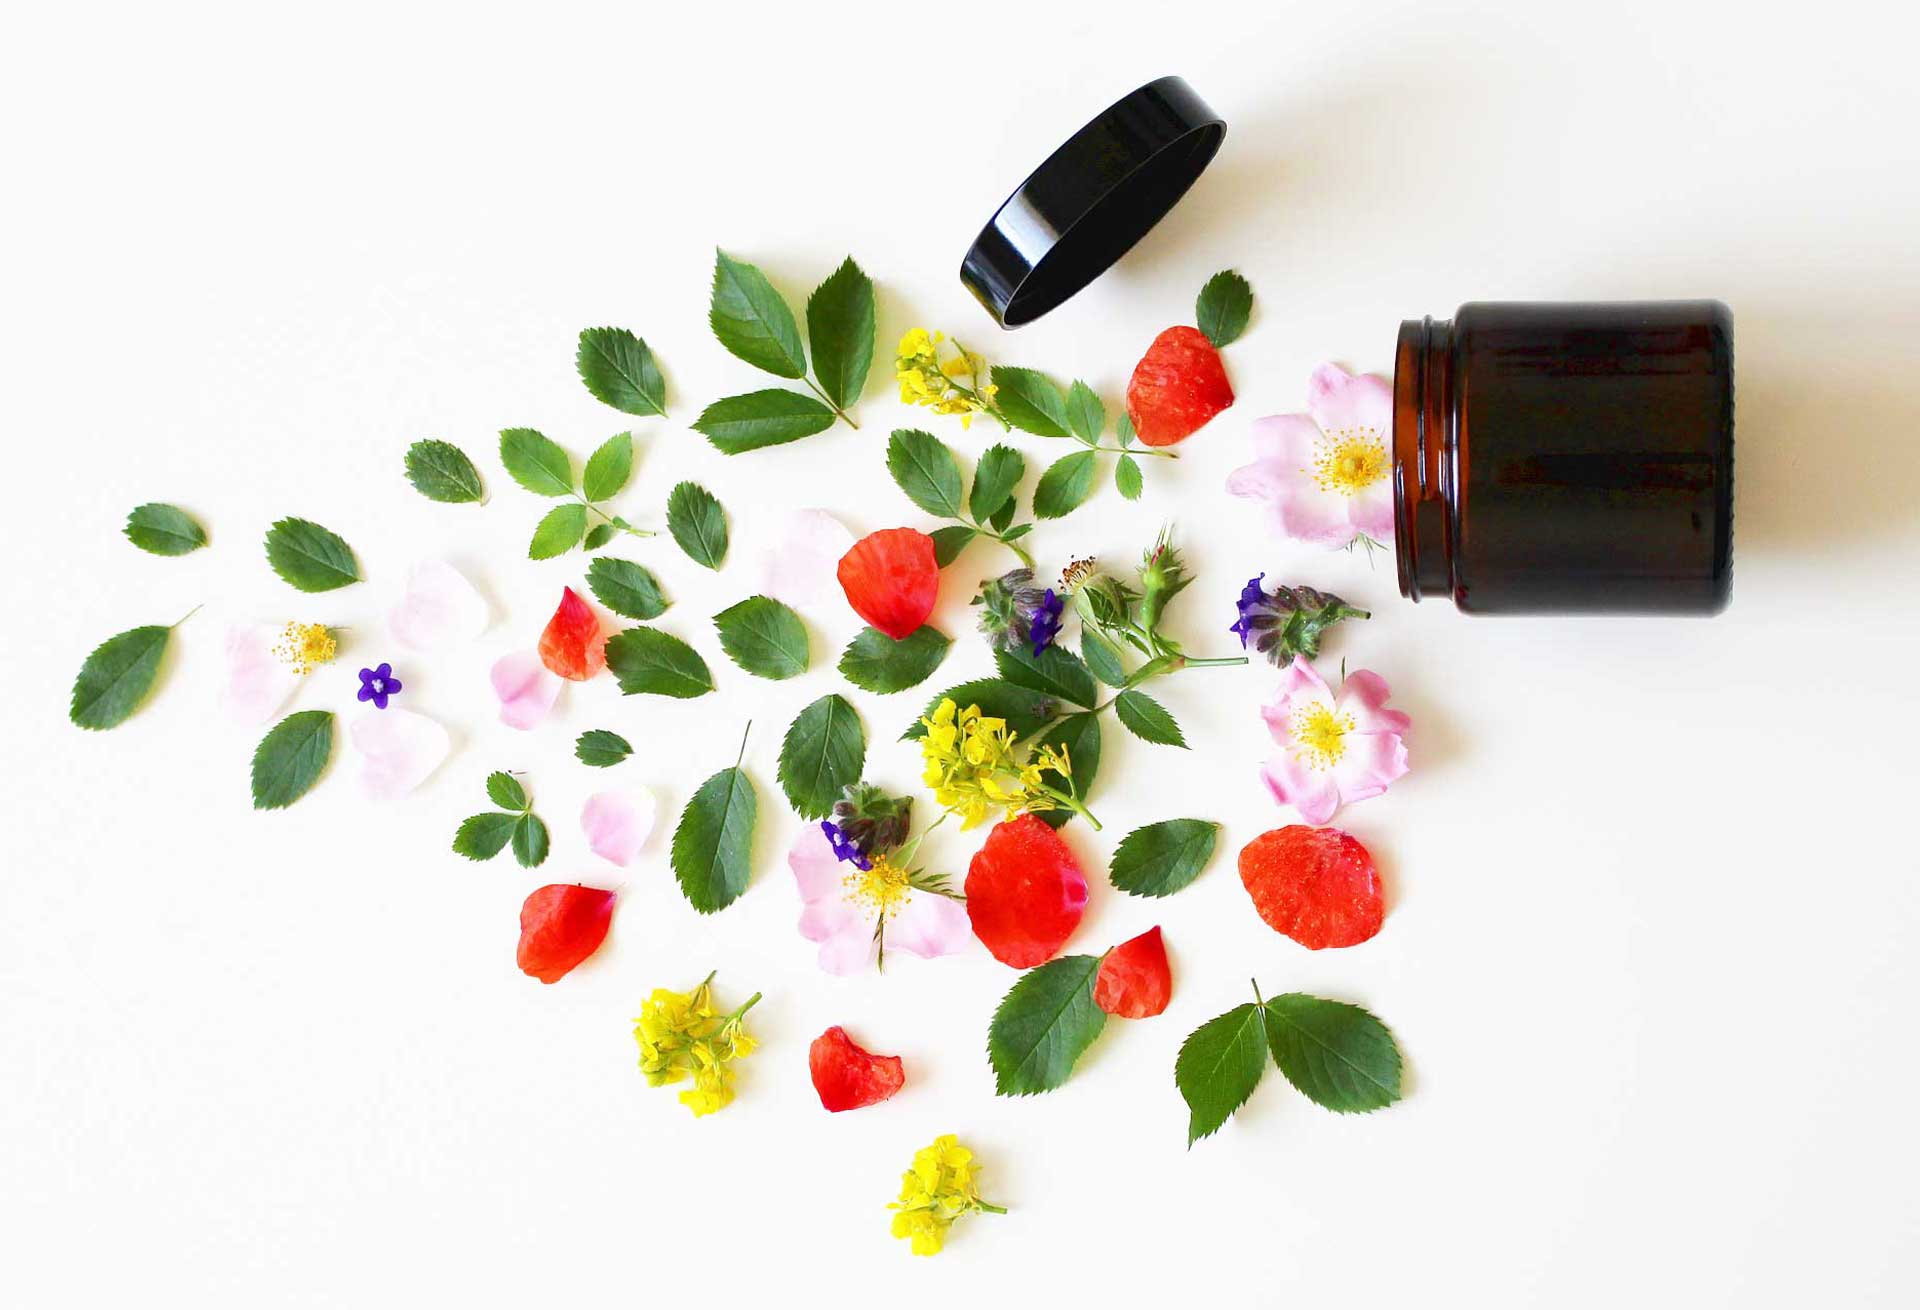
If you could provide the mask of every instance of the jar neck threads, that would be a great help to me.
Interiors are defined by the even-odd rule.
[[[1402,321],[1395,356],[1392,442],[1395,542],[1399,587],[1403,595],[1416,601],[1431,595],[1452,596],[1456,590],[1455,550],[1459,535],[1459,434],[1455,420],[1455,374],[1452,323],[1428,318]]]

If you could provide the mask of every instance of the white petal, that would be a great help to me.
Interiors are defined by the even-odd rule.
[[[451,751],[450,735],[442,725],[422,714],[398,708],[368,711],[353,722],[349,734],[351,744],[362,759],[360,776],[363,789],[370,798],[378,800],[398,797],[413,791],[435,771]]]
[[[409,573],[404,592],[387,616],[392,637],[405,648],[420,651],[441,651],[476,638],[488,627],[489,611],[486,602],[470,581],[456,568],[440,559],[427,559],[415,564]]]
[[[291,697],[302,679],[294,669],[271,652],[283,628],[262,624],[236,624],[229,628],[226,644],[227,678],[220,696],[225,712],[242,724],[256,725],[272,719]]]
[[[819,508],[794,511],[783,525],[772,547],[761,560],[761,589],[764,594],[798,607],[827,602],[840,595],[836,572],[839,561],[856,543],[852,533],[833,515]]]

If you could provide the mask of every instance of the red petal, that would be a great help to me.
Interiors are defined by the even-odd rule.
[[[1086,879],[1065,841],[1040,818],[1030,814],[997,824],[980,851],[972,858],[965,884],[966,908],[974,933],[1000,962],[1021,970],[1040,964],[1055,956],[1080,922],[1089,892]]]
[[[1384,917],[1384,895],[1372,857],[1360,841],[1337,829],[1294,825],[1264,833],[1245,846],[1239,856],[1239,872],[1259,914],[1270,927],[1311,949],[1352,946],[1368,940],[1380,930]]]
[[[851,607],[870,625],[896,640],[903,640],[923,625],[931,614],[938,596],[939,574],[932,537],[913,529],[899,528],[874,532],[855,544],[838,563],[837,576]]]
[[[554,884],[541,887],[527,897],[521,909],[517,962],[522,971],[547,983],[553,983],[595,953],[607,935],[615,900],[615,892],[569,884]]]
[[[1157,336],[1134,370],[1127,390],[1127,409],[1142,444],[1155,447],[1177,444],[1233,403],[1234,394],[1218,351],[1199,329],[1181,326],[1168,329]]]
[[[546,668],[559,677],[583,682],[599,673],[605,666],[604,648],[606,637],[592,607],[570,588],[564,588],[560,604],[543,632],[539,645],[539,654]]]
[[[896,1056],[875,1056],[854,1043],[843,1028],[835,1025],[814,1040],[810,1047],[809,1060],[812,1079],[823,1106],[831,1113],[865,1107],[889,1099],[901,1089],[905,1081],[902,1060]]]
[[[1164,1012],[1170,1001],[1172,981],[1170,967],[1160,928],[1156,927],[1110,950],[1105,957],[1096,978],[1095,1003],[1109,1014],[1132,1019],[1151,1017]]]

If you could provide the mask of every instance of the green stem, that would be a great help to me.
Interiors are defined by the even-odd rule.
[[[1112,446],[1100,444],[1092,444],[1088,447],[1092,450],[1146,457],[1161,458],[1177,460],[1179,456],[1178,452],[1141,447]]]
[[[817,384],[810,378],[803,376],[802,380],[817,397],[833,411],[840,420],[845,421],[853,430],[859,430],[859,425],[845,411],[835,404]]]
[[[1008,1213],[1008,1208],[976,1199],[974,1205],[978,1211],[992,1214],[1003,1215]]]
[[[655,531],[639,529],[608,513],[587,499],[580,492],[572,492],[573,497],[592,513],[597,515],[606,523],[621,531],[640,537],[652,537],[657,535]]]
[[[170,626],[170,629],[179,627],[194,616],[202,608],[204,603],[197,605],[185,615]]]
[[[1043,785],[1040,790],[1076,815],[1084,819],[1097,831],[1103,830],[1103,826],[1090,810],[1073,795]]]
[[[1242,666],[1249,664],[1249,657],[1243,655],[1238,657],[1215,657],[1207,658],[1185,657],[1183,666],[1192,668]]]

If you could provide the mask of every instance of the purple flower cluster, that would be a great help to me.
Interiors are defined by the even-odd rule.
[[[1058,635],[1064,610],[1064,599],[1053,589],[1049,587],[1029,618],[1029,636],[1033,654],[1037,657]]]
[[[838,824],[831,820],[821,820],[820,826],[839,861],[849,863],[863,871],[871,869],[871,861],[856,844],[848,839]]]

